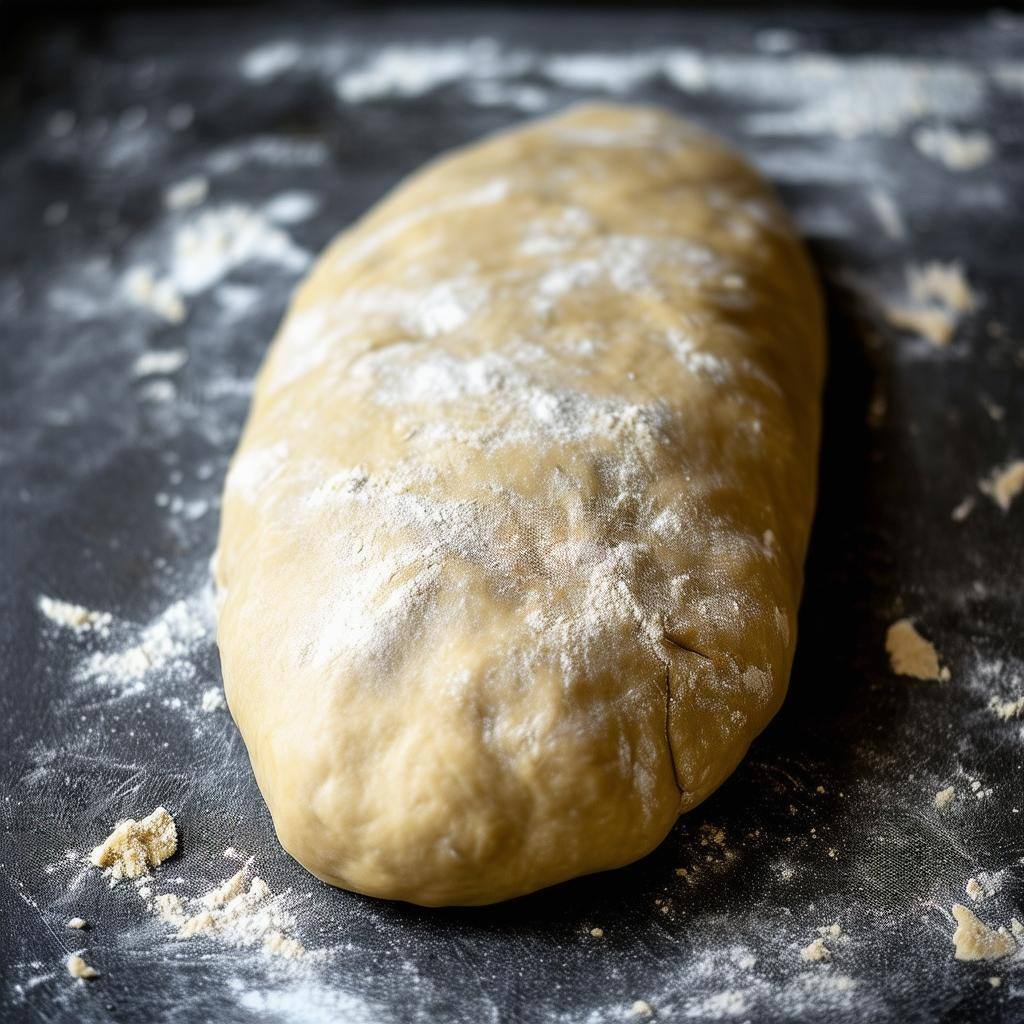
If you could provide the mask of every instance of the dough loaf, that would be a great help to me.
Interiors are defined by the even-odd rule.
[[[590,104],[491,138],[432,163],[408,180],[329,247],[298,291],[258,379],[251,415],[226,482],[216,575],[222,591],[219,638],[227,698],[285,849],[324,881],[365,893],[428,905],[489,903],[638,859],[659,844],[682,812],[700,803],[727,777],[783,699],[792,658],[804,555],[813,509],[824,349],[822,302],[806,255],[771,190],[738,155],[694,126],[653,109]]]

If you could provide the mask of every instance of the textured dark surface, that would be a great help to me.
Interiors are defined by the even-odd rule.
[[[1024,498],[1006,514],[977,490],[977,481],[1024,450],[1024,220],[1024,21],[1003,14],[944,19],[804,15],[788,20],[689,15],[423,14],[297,19],[281,15],[129,16],[27,32],[3,72],[0,162],[0,1020],[618,1021],[645,999],[659,1020],[1014,1021],[1024,1018],[1023,961],[968,965],[953,960],[949,909],[978,871],[1000,872],[996,893],[974,909],[991,924],[1024,916],[1024,742],[1021,719],[1000,720],[987,705],[1024,694]],[[217,528],[216,497],[247,408],[248,387],[299,273],[293,261],[249,259],[187,296],[188,318],[176,325],[124,300],[120,282],[130,266],[167,264],[173,232],[205,211],[237,202],[264,213],[271,198],[295,191],[279,229],[310,255],[424,158],[525,116],[606,92],[684,111],[740,143],[777,182],[807,235],[830,292],[831,352],[819,511],[808,569],[800,646],[788,703],[729,782],[643,863],[489,910],[433,912],[368,900],[320,885],[281,852],[227,712],[197,710],[202,692],[220,680],[201,595]],[[255,868],[288,903],[309,956],[298,966],[209,941],[177,942],[128,885],[112,889],[81,860],[119,818],[146,813],[161,802],[176,816],[182,847],[153,884],[197,894],[232,871],[227,845],[256,856]],[[944,350],[890,328],[871,296],[898,294],[907,262],[960,259],[981,301]],[[129,685],[98,672],[92,653],[123,650],[180,598],[190,632],[171,656]],[[396,56],[407,68],[452,52],[445,81],[412,80],[356,102],[340,83],[390,45],[420,41],[433,51]],[[950,119],[991,135],[995,159],[963,174],[926,159],[909,142],[914,127]],[[923,684],[891,674],[883,647],[886,626],[906,613],[936,642],[951,681]],[[669,45],[712,60],[709,80],[620,62],[584,81],[544,62],[549,53],[651,54]],[[821,120],[806,54],[838,54],[830,103],[873,104],[880,120],[837,134]],[[890,124],[913,58],[956,70],[936,105]],[[39,615],[41,593],[114,613],[110,636],[76,635]],[[166,211],[164,189],[197,173],[210,180],[210,197],[193,210]],[[836,919],[845,933],[826,964],[804,962],[798,951]],[[188,362],[171,374],[133,374],[143,352],[185,349]],[[81,946],[103,976],[87,985],[65,975],[63,957]],[[869,197],[883,190],[900,210],[907,231],[883,230]],[[498,41],[475,52],[485,71],[459,69],[471,39]],[[935,791],[954,784],[959,795],[945,814],[932,807]],[[895,81],[864,58],[895,54]],[[963,523],[950,513],[970,493],[978,503]],[[799,107],[802,121],[756,120]],[[64,928],[75,913],[91,922],[84,934]]]

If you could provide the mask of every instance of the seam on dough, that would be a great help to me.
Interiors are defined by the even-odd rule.
[[[665,708],[665,736],[674,780],[681,799],[687,794],[678,774],[670,726],[672,694],[671,677],[672,666],[667,661],[666,665],[665,688],[666,697]]]

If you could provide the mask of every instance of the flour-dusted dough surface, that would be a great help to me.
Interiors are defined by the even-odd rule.
[[[724,780],[782,701],[792,658],[803,561],[813,507],[824,345],[820,294],[804,252],[767,185],[728,148],[686,123],[654,110],[603,105],[573,109],[444,157],[411,178],[330,247],[301,286],[259,377],[251,416],[227,480],[216,572],[223,594],[218,632],[227,697],[285,848],[325,881],[364,892],[431,905],[489,903],[637,859],[661,842],[680,812],[697,805]]]

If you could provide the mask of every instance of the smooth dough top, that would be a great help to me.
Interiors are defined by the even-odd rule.
[[[284,846],[318,877],[348,889],[430,905],[487,903],[637,859],[661,842],[680,812],[698,804],[724,780],[783,700],[793,652],[804,555],[813,510],[824,342],[821,296],[804,251],[768,185],[728,147],[690,124],[654,109],[589,104],[447,155],[414,175],[328,248],[297,292],[259,378],[249,422],[227,479],[216,573],[222,592],[219,638],[227,696]]]

